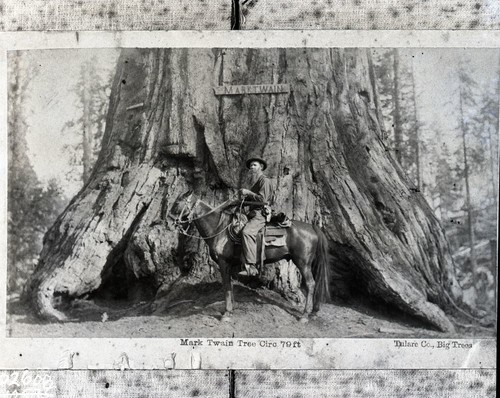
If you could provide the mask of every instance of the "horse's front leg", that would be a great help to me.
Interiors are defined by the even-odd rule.
[[[233,313],[234,299],[232,282],[230,270],[230,266],[228,263],[220,261],[220,266],[223,282],[223,287],[225,295],[225,311],[221,319],[221,320],[226,322],[231,320]]]

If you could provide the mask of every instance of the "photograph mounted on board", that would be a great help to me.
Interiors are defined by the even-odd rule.
[[[335,48],[164,48],[156,49],[80,49],[8,51],[8,216],[7,337],[281,337],[285,338],[492,337],[495,333],[497,258],[499,49]]]

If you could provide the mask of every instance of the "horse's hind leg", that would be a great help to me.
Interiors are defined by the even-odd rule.
[[[230,321],[233,313],[233,304],[234,300],[233,289],[230,271],[230,265],[226,263],[221,263],[220,266],[223,281],[223,285],[225,296],[225,311],[221,319],[223,321]]]
[[[301,317],[300,322],[304,323],[308,322],[309,316],[311,314],[313,307],[313,299],[315,288],[315,283],[313,275],[311,269],[311,265],[312,261],[306,261],[301,259],[297,265],[302,275],[305,286],[306,292],[306,301],[304,311]]]

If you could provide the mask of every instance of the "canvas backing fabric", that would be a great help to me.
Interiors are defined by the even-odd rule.
[[[319,397],[338,398],[342,397],[359,398],[372,396],[381,397],[402,397],[406,398],[431,396],[440,397],[494,397],[496,389],[495,372],[490,370],[392,370],[388,371],[372,370],[365,371],[355,370],[344,370],[340,371],[263,371],[237,372],[236,378],[235,396],[243,398],[274,397],[292,398],[307,397]]]
[[[0,396],[80,397],[85,398],[108,397],[122,398],[135,397],[204,397],[211,398],[234,397],[243,398],[278,397],[288,398],[311,397],[364,397],[368,396],[387,397],[457,397],[494,397],[496,393],[495,372],[491,370],[395,370],[271,371],[236,371],[231,375],[229,371],[149,370],[136,371],[132,370],[93,370],[85,371],[61,370],[59,371],[0,371]]]
[[[430,0],[417,2],[410,0],[315,0],[307,2],[299,0],[240,0],[239,14],[241,21],[241,29],[376,29],[384,30],[401,29],[498,29],[500,25],[500,3],[495,0]],[[160,0],[139,1],[127,0],[95,0],[91,1],[69,0],[4,0],[0,5],[0,29],[6,31],[53,30],[231,30],[232,0],[182,0],[175,2]]]
[[[69,30],[217,30],[226,30],[230,29],[231,0],[182,0],[174,2],[159,0],[140,1],[118,0],[114,1],[44,0],[25,0],[21,1],[13,0],[5,0],[0,8],[0,29],[8,31],[52,30],[56,31]]]
[[[150,371],[136,371],[132,370],[116,371],[80,371],[62,370],[60,371],[0,371],[0,396],[16,396],[61,397],[115,397],[119,398],[136,397],[181,397],[196,396],[214,398],[228,397],[228,379],[226,371],[170,371],[166,370]]]

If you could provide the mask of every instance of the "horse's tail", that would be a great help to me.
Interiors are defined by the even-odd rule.
[[[329,286],[330,280],[330,256],[328,242],[326,237],[319,227],[313,226],[314,229],[318,237],[318,242],[314,259],[312,265],[312,270],[315,282],[314,303],[313,311],[319,310],[320,303],[329,300],[330,296],[330,290]]]

